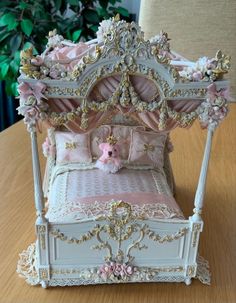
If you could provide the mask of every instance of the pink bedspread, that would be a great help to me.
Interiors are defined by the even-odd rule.
[[[165,177],[162,173],[152,170],[140,171],[142,170],[125,169],[121,170],[119,174],[105,174],[98,169],[80,171],[76,170],[68,171],[58,170],[51,185],[51,192],[49,196],[49,207],[47,215],[50,222],[74,222],[86,219],[109,215],[112,203],[119,201],[127,202],[131,205],[133,214],[147,218],[166,219],[184,219],[183,213],[173,197],[169,188]]]

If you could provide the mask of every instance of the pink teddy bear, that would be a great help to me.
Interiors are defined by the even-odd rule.
[[[121,161],[119,155],[120,149],[118,144],[117,143],[117,139],[113,136],[109,136],[107,139],[107,143],[103,143],[99,144],[99,149],[103,152],[102,156],[98,159],[96,163],[96,167],[108,173],[116,173],[121,167]]]

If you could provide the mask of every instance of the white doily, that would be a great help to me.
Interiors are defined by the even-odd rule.
[[[36,244],[32,243],[28,248],[21,253],[19,255],[19,259],[17,264],[17,268],[16,272],[18,273],[20,277],[24,278],[28,284],[32,285],[36,285],[39,284],[39,279],[37,271],[36,254]]]
[[[211,284],[211,274],[209,266],[209,262],[201,256],[199,254],[197,257],[197,271],[196,276],[195,278],[199,280],[201,283],[209,285]]]

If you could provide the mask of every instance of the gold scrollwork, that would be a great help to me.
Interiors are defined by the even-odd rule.
[[[145,230],[145,234],[152,240],[160,243],[171,242],[178,239],[182,237],[187,233],[189,229],[187,228],[180,228],[175,234],[171,235],[167,235],[161,236],[153,231],[149,229],[147,229]]]
[[[66,96],[80,96],[80,89],[78,88],[61,87],[57,86],[48,86],[46,90],[46,94],[49,96],[52,95],[56,95],[54,94],[61,96],[61,97]]]

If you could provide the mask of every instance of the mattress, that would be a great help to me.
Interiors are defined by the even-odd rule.
[[[122,168],[117,174],[107,174],[100,170],[95,168],[84,169],[78,169],[78,167],[59,166],[54,168],[49,189],[48,202],[48,210],[46,216],[50,222],[76,222],[86,219],[95,218],[109,214],[112,203],[119,201],[127,202],[131,205],[133,213],[139,216],[143,216],[150,218],[170,219],[175,218],[184,219],[183,213],[174,199],[165,177],[164,173],[153,169],[145,169]]]

